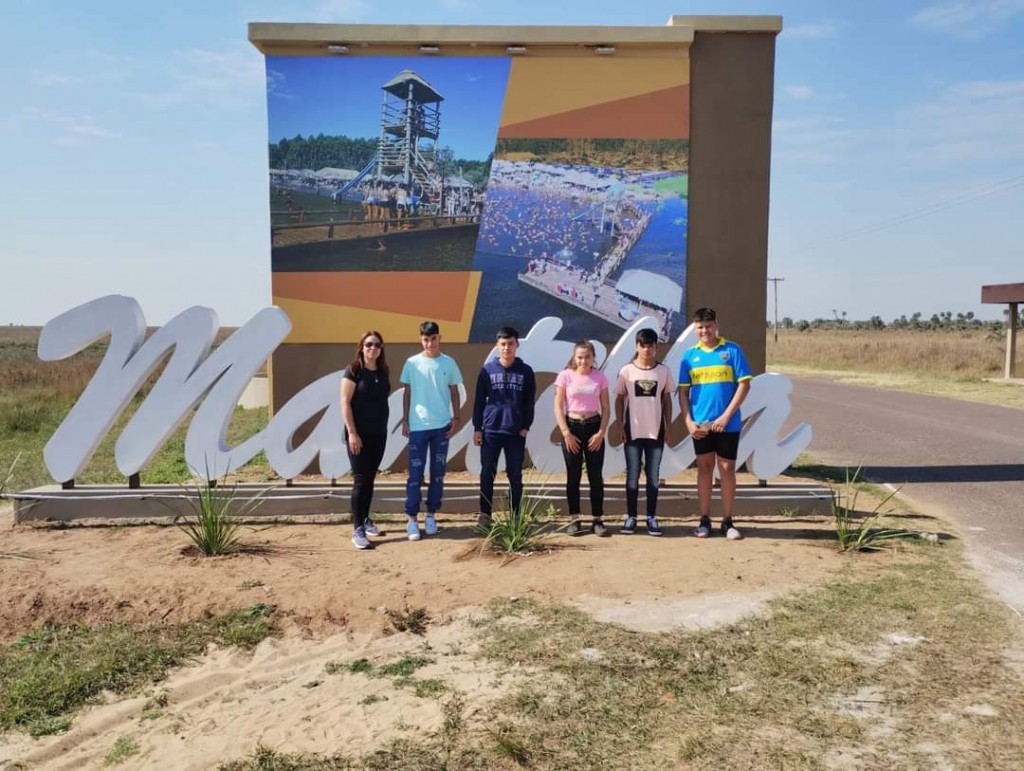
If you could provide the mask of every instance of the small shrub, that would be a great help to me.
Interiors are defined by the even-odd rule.
[[[402,612],[386,608],[385,613],[395,632],[409,632],[418,635],[423,635],[426,631],[426,627],[429,622],[429,616],[425,608],[409,609],[407,605]]]

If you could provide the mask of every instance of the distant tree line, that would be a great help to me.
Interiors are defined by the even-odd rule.
[[[650,139],[570,138],[503,138],[498,140],[496,155],[500,158],[521,160],[524,153],[544,162],[660,170],[684,171],[688,169],[689,139]]]
[[[273,169],[310,169],[317,170],[325,167],[360,170],[371,160],[377,149],[378,140],[374,139],[352,138],[345,136],[328,136],[321,133],[315,136],[304,137],[300,135],[290,139],[284,139],[269,145],[269,166]],[[447,176],[461,172],[463,177],[474,185],[483,186],[489,176],[493,154],[484,160],[456,159],[452,150],[446,146],[437,150],[439,161],[443,162],[443,173]]]
[[[948,311],[937,313],[926,319],[922,313],[916,312],[909,316],[903,315],[887,324],[880,316],[875,315],[866,320],[848,320],[846,312],[833,311],[834,319],[816,318],[812,320],[795,320],[790,317],[783,317],[779,323],[781,328],[789,330],[808,331],[819,329],[878,330],[884,329],[907,330],[928,330],[951,331],[984,330],[1000,332],[1004,327],[1010,311],[1003,309],[1004,321],[978,319],[973,312],[959,313]],[[1024,311],[1019,311],[1017,327],[1024,327]],[[766,325],[771,328],[774,324],[769,320]]]

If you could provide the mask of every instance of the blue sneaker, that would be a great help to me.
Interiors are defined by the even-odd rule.
[[[627,516],[625,522],[619,531],[623,534],[632,534],[635,532],[637,525],[637,518],[634,516]]]
[[[646,526],[647,534],[651,536],[662,536],[663,532],[659,525],[655,516],[650,516],[646,518]]]
[[[381,531],[377,525],[368,517],[365,521],[364,525],[365,535],[370,536],[377,537],[381,535]]]
[[[415,518],[409,518],[407,524],[406,532],[408,541],[418,541],[421,537],[418,523]]]
[[[425,517],[424,528],[424,534],[428,536],[433,536],[437,534],[438,528],[435,516],[433,513],[427,513]]]

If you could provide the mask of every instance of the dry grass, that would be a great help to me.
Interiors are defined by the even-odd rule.
[[[767,343],[767,360],[771,366],[794,365],[824,370],[852,371],[966,379],[981,379],[1001,376],[1005,355],[1005,343],[987,331],[912,331],[911,330],[816,330],[812,331],[780,330],[778,343],[774,343],[770,333]],[[1018,352],[1018,365],[1024,365],[1024,349]]]
[[[980,330],[963,331],[851,330],[780,330],[778,343],[769,334],[766,349],[768,370],[797,375],[825,376],[840,382],[921,393],[1024,409],[1024,388],[1014,385],[987,382],[987,378],[1002,377],[1005,354],[1005,342],[989,332]],[[1024,346],[1020,346],[1017,362],[1018,373],[1024,373]]]

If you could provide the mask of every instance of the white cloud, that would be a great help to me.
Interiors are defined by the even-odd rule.
[[[54,134],[53,141],[60,145],[79,145],[91,140],[117,139],[123,137],[120,133],[100,125],[91,116],[70,114],[48,109],[26,108],[19,111],[16,116],[16,121],[24,124],[35,131]]]
[[[826,22],[800,24],[789,27],[783,26],[782,35],[788,38],[795,39],[818,39],[835,37],[838,32],[840,26],[837,22],[831,21],[824,21]]]
[[[805,85],[792,84],[784,87],[784,93],[790,98],[794,100],[802,101],[810,99],[814,93],[812,87]]]
[[[1024,0],[953,0],[934,4],[923,9],[909,19],[910,23],[921,29],[964,38],[978,38],[994,32],[1018,15],[1024,14]]]
[[[167,107],[188,103],[216,101],[220,103],[249,101],[264,85],[264,59],[256,49],[246,44],[240,44],[223,50],[194,49],[180,50],[172,53],[166,74],[170,82],[166,88],[140,93],[139,97],[142,102],[153,107]]]
[[[1024,161],[1024,133],[1020,130],[1024,122],[1024,80],[981,80],[952,83],[933,101],[921,103],[908,109],[902,117],[901,128],[907,135],[908,151],[920,158],[947,162],[982,161],[998,161],[1003,162]]]
[[[30,82],[34,85],[44,87],[61,87],[79,85],[85,83],[85,78],[75,75],[71,75],[59,72],[40,70],[35,70],[30,73]]]
[[[772,151],[773,161],[801,162],[819,165],[831,164],[849,155],[864,131],[849,126],[843,118],[831,115],[810,115],[792,119],[776,119],[773,123],[772,132],[773,136]]]

